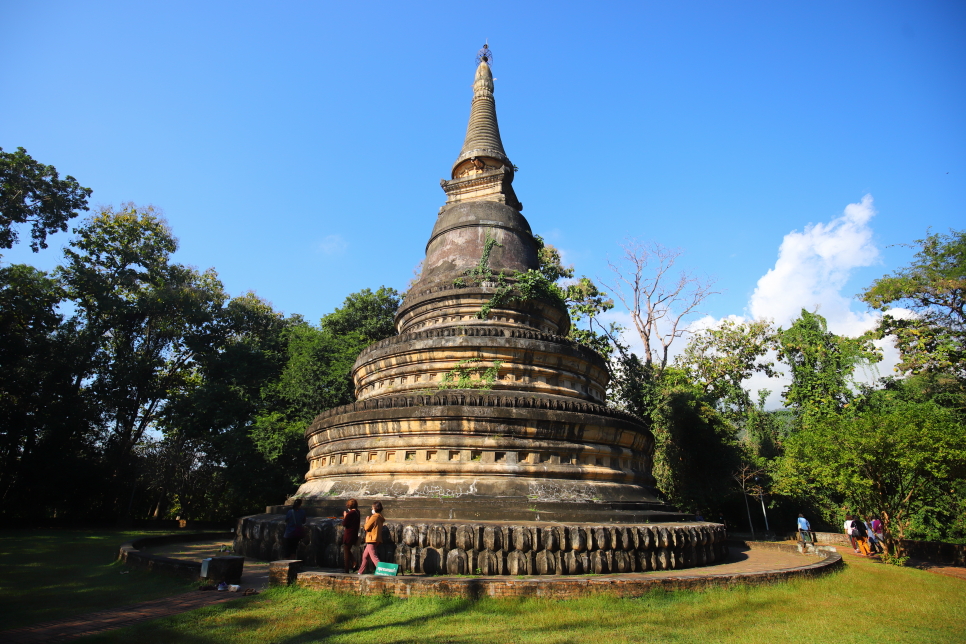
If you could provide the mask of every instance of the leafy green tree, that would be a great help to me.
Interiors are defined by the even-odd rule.
[[[374,292],[367,288],[348,296],[341,307],[322,318],[321,325],[324,330],[336,336],[344,336],[357,333],[363,342],[367,344],[395,335],[395,314],[401,302],[400,294],[392,288],[382,286]]]
[[[157,423],[168,400],[192,378],[195,354],[210,343],[212,331],[226,297],[214,271],[201,272],[169,261],[178,244],[168,228],[153,209],[126,204],[119,212],[109,206],[85,222],[65,252],[66,262],[57,272],[68,298],[76,304],[73,318],[82,355],[75,371],[75,384],[88,390],[95,401],[104,454],[112,469],[112,483],[114,511],[125,512],[118,493],[130,483],[132,454],[147,431]]]
[[[715,407],[714,402],[701,388],[690,382],[684,371],[672,366],[659,371],[655,364],[648,364],[633,354],[623,352],[614,355],[616,366],[610,392],[612,403],[643,418],[655,436],[655,450],[652,471],[659,489],[671,503],[686,509],[721,512],[732,495],[731,474],[739,465],[742,456],[736,429]]]
[[[590,279],[584,276],[574,280],[574,267],[564,267],[559,250],[550,244],[546,244],[540,236],[535,236],[538,248],[539,268],[536,272],[545,284],[544,290],[553,290],[556,295],[555,299],[565,303],[570,317],[571,325],[568,337],[572,340],[596,351],[606,358],[610,357],[615,348],[615,341],[621,330],[615,323],[602,324],[599,319],[599,315],[614,308],[614,302]]]
[[[159,425],[164,439],[143,441],[139,448],[143,460],[142,481],[151,502],[143,511],[157,518],[177,513],[197,519],[221,519],[255,511],[270,499],[282,498],[291,486],[290,474],[266,459],[249,435],[254,416],[264,407],[263,390],[280,377],[286,358],[285,330],[293,323],[251,292],[232,299],[221,310],[212,328],[209,342],[196,348],[193,373],[166,403]],[[198,486],[199,479],[206,480],[206,485]]]
[[[789,328],[778,332],[778,358],[790,368],[792,381],[783,393],[786,403],[799,412],[804,420],[814,415],[826,415],[838,412],[853,399],[852,376],[857,365],[866,362],[878,362],[882,358],[868,339],[854,339],[836,335],[828,331],[825,318],[818,314],[802,309],[801,315]]]
[[[0,268],[0,513],[6,516],[23,516],[43,513],[44,507],[39,504],[24,504],[23,498],[39,498],[60,501],[52,504],[54,511],[83,504],[61,502],[77,493],[88,473],[97,465],[88,448],[90,435],[86,426],[88,406],[82,392],[73,386],[74,330],[57,310],[65,295],[57,281],[45,273],[25,264]],[[68,473],[77,477],[70,482]]]
[[[266,385],[262,393],[263,407],[255,417],[250,432],[252,441],[267,460],[284,468],[293,483],[300,481],[305,469],[305,429],[319,413],[337,406],[351,403],[356,399],[351,373],[355,360],[367,345],[395,334],[394,318],[400,302],[399,294],[392,288],[381,287],[375,293],[368,289],[349,295],[340,308],[323,317],[318,328],[300,319],[292,321],[283,334],[286,350],[284,365],[278,379]]]
[[[794,498],[811,498],[832,495],[843,502],[854,514],[881,516],[885,525],[889,552],[901,551],[900,540],[906,537],[917,512],[956,488],[956,481],[966,478],[966,427],[953,412],[931,402],[906,402],[886,394],[853,413],[827,415],[818,422],[811,423],[788,436],[778,472],[778,490]]]
[[[887,313],[883,316],[877,329],[878,337],[892,336],[903,357],[897,368],[904,373],[918,373],[926,371],[949,372],[962,380],[966,379],[966,231],[950,231],[950,234],[932,234],[910,246],[918,249],[911,264],[896,271],[893,275],[879,278],[860,295],[870,307],[883,311],[902,306],[915,312],[914,318],[901,318]]]
[[[777,377],[773,362],[765,359],[775,342],[777,334],[769,321],[737,322],[733,320],[723,320],[720,324],[694,333],[676,363],[683,370],[690,381],[700,387],[713,400],[717,401],[718,407],[728,418],[737,423],[755,409],[754,402],[742,383],[756,373],[763,373],[769,377]]]
[[[35,252],[47,246],[46,235],[59,231],[66,231],[69,219],[88,209],[87,202],[92,190],[81,186],[72,175],[60,180],[57,170],[52,166],[41,164],[34,160],[22,146],[13,153],[6,153],[0,147],[0,248],[11,248],[20,239],[15,226],[27,223],[31,225],[31,247]]]

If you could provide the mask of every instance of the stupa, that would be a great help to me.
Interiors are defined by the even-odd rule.
[[[704,565],[725,555],[723,526],[695,521],[659,500],[651,473],[654,437],[643,419],[606,405],[608,371],[603,357],[566,337],[571,324],[566,307],[549,297],[525,296],[513,283],[521,273],[538,268],[538,245],[512,186],[516,168],[507,156],[499,131],[488,47],[478,56],[469,121],[463,146],[442,186],[446,196],[428,240],[421,275],[408,291],[396,315],[397,335],[366,347],[352,367],[357,402],[321,413],[307,429],[309,471],[297,494],[310,516],[311,534],[299,556],[320,565],[339,565],[339,521],[346,499],[355,497],[363,510],[374,500],[382,501],[388,521],[382,554],[406,570],[431,573],[481,570],[485,574],[614,572]],[[266,514],[241,519],[235,551],[272,559],[287,507],[269,506]]]

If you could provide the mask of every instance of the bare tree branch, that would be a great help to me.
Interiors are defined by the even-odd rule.
[[[646,244],[634,239],[622,243],[623,257],[619,264],[607,262],[616,277],[613,285],[600,281],[610,291],[615,294],[630,314],[635,329],[643,342],[646,364],[666,368],[672,343],[687,332],[687,318],[700,313],[698,308],[709,295],[720,293],[713,290],[714,279],[697,277],[693,272],[683,270],[674,277],[672,270],[682,253],[681,249],[672,249],[655,242]]]

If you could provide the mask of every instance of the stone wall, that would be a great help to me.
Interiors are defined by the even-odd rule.
[[[966,566],[966,545],[936,542],[909,540],[902,540],[901,545],[908,556],[938,564],[957,566]]]
[[[236,536],[229,532],[207,533],[188,533],[169,535],[145,537],[124,543],[120,546],[117,558],[126,565],[146,569],[153,572],[160,572],[193,580],[200,579],[201,563],[197,561],[184,560],[141,552],[141,548],[177,543],[218,539],[225,539]]]
[[[455,575],[474,574],[491,575],[567,575],[641,572],[653,570],[673,570],[707,565],[727,558],[724,527],[713,523],[623,525],[423,522],[387,522],[383,529],[383,542],[378,549],[379,559],[399,564],[401,572]],[[256,515],[239,519],[234,553],[266,560],[281,559],[280,545],[285,519],[279,515]],[[310,565],[337,569],[343,566],[341,520],[311,517],[307,522],[308,532],[294,556]]]
[[[484,597],[542,597],[556,599],[571,599],[593,594],[605,594],[620,597],[638,597],[650,591],[702,590],[708,588],[766,584],[821,576],[842,567],[842,556],[835,552],[819,552],[817,557],[802,557],[802,566],[774,570],[705,574],[674,573],[662,575],[590,576],[528,579],[481,577],[387,577],[368,575],[349,575],[318,572],[305,572],[298,574],[296,584],[304,588],[368,595],[394,595],[398,597],[419,597],[423,596],[477,598]],[[753,549],[759,547],[754,541],[746,545]]]

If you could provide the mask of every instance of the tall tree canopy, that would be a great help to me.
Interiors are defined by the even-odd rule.
[[[778,335],[778,358],[790,368],[792,380],[783,393],[786,403],[805,417],[813,415],[824,415],[840,411],[852,398],[852,376],[856,367],[863,362],[878,362],[881,357],[869,340],[848,338],[828,332],[825,317],[802,309],[800,317],[787,329],[780,331]]]
[[[17,225],[31,223],[31,247],[35,252],[42,248],[47,248],[46,238],[48,234],[67,230],[67,221],[88,209],[87,201],[93,190],[81,186],[74,177],[68,176],[61,180],[55,167],[39,163],[32,158],[22,146],[13,153],[6,153],[0,147],[0,248],[11,248],[19,239]]]
[[[873,308],[885,311],[894,307],[904,307],[913,311],[914,317],[900,317],[886,312],[877,330],[880,337],[893,336],[903,358],[897,369],[909,373],[932,371],[953,373],[962,380],[966,379],[966,231],[951,231],[947,234],[932,234],[910,246],[918,250],[911,264],[877,280],[861,294],[862,299]]]
[[[910,526],[918,508],[940,505],[944,496],[956,493],[956,481],[966,477],[966,427],[954,413],[932,402],[921,403],[904,401],[893,396],[883,396],[876,404],[863,406],[854,413],[832,415],[793,434],[786,440],[786,451],[779,464],[779,490],[793,498],[822,498],[831,493],[855,514],[882,517],[891,551],[895,551],[903,538],[909,536]]]

